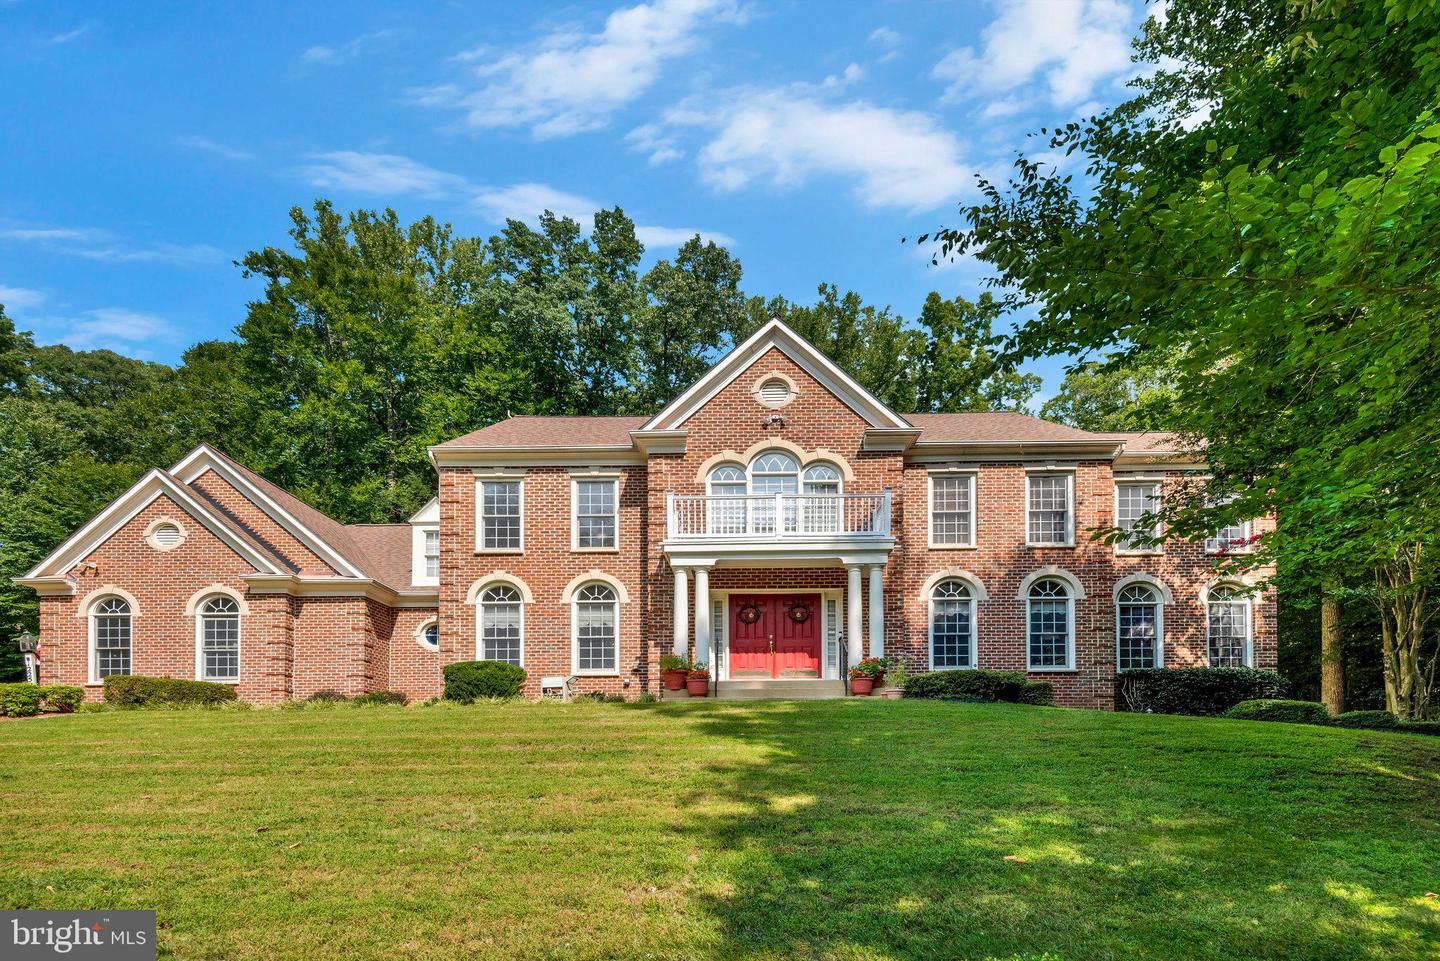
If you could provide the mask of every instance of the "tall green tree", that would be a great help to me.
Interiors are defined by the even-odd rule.
[[[1073,157],[1068,174],[1021,156],[1009,184],[984,184],[982,201],[963,210],[962,227],[939,231],[943,257],[966,251],[991,265],[1006,308],[1033,313],[1013,342],[1020,354],[1113,353],[1122,358],[1166,357],[1175,364],[1174,422],[1213,466],[1211,480],[1165,506],[1171,532],[1196,538],[1229,521],[1278,512],[1278,527],[1250,558],[1230,558],[1231,566],[1275,560],[1319,591],[1358,592],[1382,613],[1388,704],[1403,716],[1426,711],[1433,690],[1434,646],[1426,637],[1440,510],[1440,319],[1434,260],[1440,233],[1440,9],[1421,0],[1310,0],[1174,0],[1136,43],[1137,58],[1149,64],[1125,105],[1053,133],[1047,148]]]
[[[1042,416],[1088,431],[1164,431],[1176,427],[1174,375],[1169,365],[1132,359],[1124,363],[1084,362],[1067,372],[1056,394],[1045,402],[1041,410]]]
[[[1042,384],[1039,376],[1022,372],[1012,358],[1005,357],[1003,337],[994,332],[1004,307],[987,291],[972,303],[960,296],[947,301],[933,290],[926,298],[918,321],[925,336],[925,347],[917,374],[918,410],[932,412],[957,412],[1003,410],[1024,412]]]

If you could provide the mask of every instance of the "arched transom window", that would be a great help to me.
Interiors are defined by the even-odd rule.
[[[132,609],[127,601],[119,597],[106,597],[95,603],[91,610],[91,681],[97,682],[110,675],[127,675],[131,673],[132,657]]]
[[[1161,641],[1162,636],[1160,594],[1153,586],[1146,584],[1132,584],[1121,589],[1117,598],[1116,618],[1117,630],[1117,670],[1156,668],[1162,666]]]
[[[752,461],[750,469],[750,480],[751,492],[755,494],[797,493],[799,472],[797,463],[790,454],[779,451],[770,451],[759,455]]]
[[[479,599],[478,659],[499,661],[523,667],[523,617],[522,596],[516,588],[508,584],[497,584],[484,589]]]
[[[575,593],[573,601],[573,654],[575,674],[614,674],[618,668],[618,600],[614,588],[602,583],[592,583],[581,586]]]
[[[1250,605],[1247,598],[1235,587],[1221,585],[1210,590],[1208,596],[1208,657],[1210,667],[1245,667],[1250,663],[1251,639]]]
[[[1030,670],[1062,670],[1073,666],[1073,600],[1068,586],[1061,580],[1050,578],[1036,582],[1029,590],[1027,605],[1028,662]]]
[[[939,582],[932,591],[930,601],[930,665],[932,669],[950,669],[975,667],[975,635],[974,598],[968,586],[957,578]]]
[[[198,666],[197,675],[201,680],[225,682],[238,681],[240,676],[240,607],[234,599],[225,595],[218,595],[206,599],[200,606],[198,616]]]

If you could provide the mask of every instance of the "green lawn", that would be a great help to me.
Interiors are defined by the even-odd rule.
[[[240,712],[137,712],[86,715],[0,724],[0,907],[158,909],[162,955],[191,959],[756,957],[967,958],[1049,952],[1061,959],[1418,958],[1440,955],[1440,881],[1440,739],[1249,722],[1132,716],[1009,705],[852,701],[635,706],[532,704]]]

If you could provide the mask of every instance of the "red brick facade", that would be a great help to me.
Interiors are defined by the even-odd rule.
[[[743,464],[769,449],[786,451],[801,466],[821,460],[841,470],[845,494],[889,494],[891,543],[883,547],[884,651],[917,672],[930,666],[930,603],[926,587],[942,572],[960,572],[974,588],[975,667],[1027,669],[1027,602],[1019,595],[1028,577],[1049,570],[1073,584],[1073,668],[1032,673],[1053,683],[1061,704],[1107,708],[1114,704],[1117,584],[1138,574],[1169,595],[1162,613],[1164,664],[1175,667],[1207,663],[1207,586],[1217,581],[1216,559],[1197,544],[1167,542],[1157,554],[1128,555],[1088,535],[1114,523],[1117,474],[1138,472],[1176,484],[1186,466],[1165,458],[1137,459],[1125,438],[1089,435],[1015,415],[974,415],[974,421],[903,420],[882,426],[852,388],[787,341],[754,344],[737,373],[648,424],[642,419],[515,419],[436,448],[440,550],[438,585],[414,574],[411,525],[339,526],[207,448],[144,481],[24,579],[41,591],[41,678],[83,685],[98,698],[92,670],[92,604],[110,595],[130,603],[132,673],[197,677],[197,603],[223,592],[241,605],[239,696],[267,704],[328,689],[347,694],[396,689],[417,700],[440,693],[442,665],[477,657],[477,597],[486,586],[505,582],[523,595],[523,657],[529,695],[538,695],[541,677],[575,675],[573,590],[603,580],[619,597],[617,669],[578,679],[578,690],[634,695],[657,691],[658,660],[673,644],[675,565],[707,568],[713,603],[732,591],[824,592],[826,623],[832,634],[847,627],[847,570],[836,552],[786,544],[773,555],[717,554],[713,560],[683,560],[669,540],[668,495],[704,494],[706,472],[722,461]],[[1037,469],[1073,474],[1075,547],[1027,547],[1026,477]],[[933,547],[929,535],[931,472],[974,474],[975,547]],[[483,551],[477,541],[477,484],[488,476],[516,480],[523,491],[523,552]],[[612,550],[573,549],[572,484],[583,478],[614,478],[618,486],[618,546]],[[1276,627],[1273,597],[1264,593],[1249,602],[1253,666],[1275,666]],[[774,376],[791,384],[789,403],[762,404],[756,385]],[[869,570],[862,571],[861,636],[845,638],[853,650],[869,645]],[[687,646],[694,652],[698,621],[693,575],[686,600]],[[179,545],[162,549],[149,534],[158,522],[181,527]],[[723,675],[725,626],[716,624],[715,666]],[[438,622],[439,650],[424,644],[423,627]]]

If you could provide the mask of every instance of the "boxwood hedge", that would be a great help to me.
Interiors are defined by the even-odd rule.
[[[527,673],[519,666],[497,661],[464,661],[450,664],[444,667],[444,699],[467,703],[482,698],[512,698],[520,695]]]
[[[1258,699],[1242,701],[1223,712],[1223,717],[1250,720],[1307,724],[1327,724],[1331,719],[1325,704],[1300,700]]]
[[[1283,697],[1287,686],[1285,679],[1275,671],[1249,668],[1198,668],[1165,668],[1124,670],[1117,674],[1117,706],[1136,712],[1193,715],[1218,715],[1242,701],[1261,699],[1270,700]]]
[[[969,699],[994,701],[1021,702],[1028,682],[1025,673],[1016,671],[971,670],[939,670],[910,675],[904,686],[904,698]],[[1038,682],[1035,696],[1043,696],[1037,687],[1049,687]]]
[[[83,700],[84,693],[81,687],[69,685],[38,685],[27,682],[0,683],[0,716],[23,717],[36,715],[42,712],[55,713],[72,713]]]
[[[237,700],[235,685],[185,679],[154,677],[135,675],[110,675],[104,679],[104,697],[106,702],[117,706],[172,705],[210,705]]]

